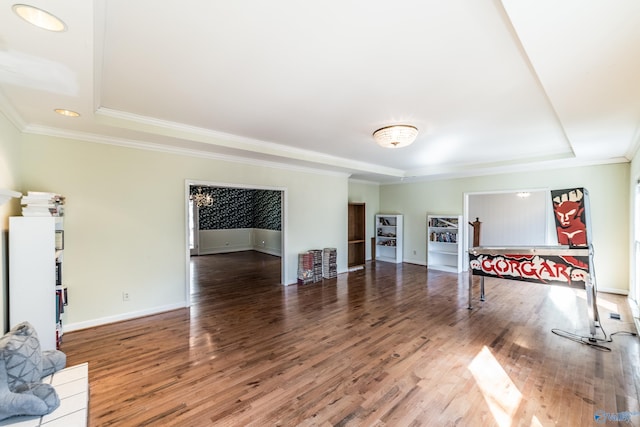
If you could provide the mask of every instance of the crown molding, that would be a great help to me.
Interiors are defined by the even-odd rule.
[[[55,128],[40,126],[29,126],[22,132],[32,134],[75,140],[83,142],[89,142],[135,149],[159,152],[169,154],[223,161],[263,167],[299,172],[311,173],[328,176],[347,177],[351,174],[347,172],[335,171],[298,165],[294,165],[266,160],[243,157],[185,148],[149,142],[145,142],[89,133],[70,131]]]
[[[380,186],[381,184],[380,182],[367,180],[358,178],[349,178],[349,182],[353,183],[371,185],[375,185]]]
[[[628,159],[624,157],[618,157],[605,160],[581,159],[576,158],[548,160],[549,161],[529,162],[487,166],[479,165],[462,166],[441,171],[435,174],[427,175],[419,175],[407,176],[401,183],[386,183],[383,185],[399,184],[413,182],[422,182],[474,177],[509,174],[510,173],[527,172],[548,170],[564,168],[572,168],[612,164],[623,163],[629,163]]]
[[[0,111],[18,130],[23,131],[26,127],[26,123],[22,117],[14,107],[8,100],[2,91],[0,89]]]
[[[266,155],[280,157],[291,160],[307,162],[324,165],[324,166],[367,173],[377,174],[400,177],[405,174],[403,170],[376,165],[289,146],[268,141],[254,139],[207,129],[130,113],[101,107],[95,113],[96,120],[105,125],[190,141]]]

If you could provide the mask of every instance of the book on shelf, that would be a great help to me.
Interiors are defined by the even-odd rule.
[[[389,226],[390,224],[389,220],[386,218],[380,217],[379,220],[380,220],[380,224],[384,226]]]
[[[28,191],[26,196],[23,196],[23,198],[42,200],[50,200],[59,202],[64,203],[64,196],[56,193],[50,192]]]
[[[447,228],[445,227],[457,228],[458,226],[458,219],[456,218],[443,218],[439,217],[437,218],[431,218],[430,222],[430,226],[433,227]]]
[[[434,242],[457,243],[457,233],[445,232],[432,232],[430,235],[430,239],[433,243]]]

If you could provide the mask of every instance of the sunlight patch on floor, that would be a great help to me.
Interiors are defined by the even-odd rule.
[[[565,313],[575,311],[576,303],[576,297],[581,295],[586,299],[584,292],[577,292],[573,289],[567,287],[557,286],[551,286],[548,293],[549,297],[553,303],[561,312]]]
[[[598,307],[603,308],[607,310],[612,312],[619,313],[620,309],[618,308],[618,304],[607,301],[603,295],[600,293],[596,295],[596,300]],[[586,293],[581,292],[577,294],[577,297],[586,302]]]
[[[475,379],[482,392],[486,402],[497,424],[501,427],[509,427],[522,399],[522,395],[487,347],[485,345],[468,367]]]
[[[561,286],[550,286],[549,295],[554,304],[560,309],[562,309],[566,312],[575,306],[575,298],[586,303],[587,299],[586,291],[583,289],[577,289]],[[596,297],[597,305],[602,308],[612,312],[619,312],[620,310],[617,303],[610,302],[606,298],[606,294],[598,293]]]
[[[536,416],[533,416],[532,421],[530,425],[532,427],[543,427],[543,425]]]

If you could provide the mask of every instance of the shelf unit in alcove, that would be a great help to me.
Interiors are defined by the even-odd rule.
[[[365,265],[366,248],[365,244],[366,236],[365,209],[366,208],[365,203],[348,203],[348,268],[355,268]]]
[[[378,214],[375,219],[376,227],[376,260],[398,263],[403,262],[403,216],[398,214]]]
[[[427,215],[427,268],[458,273],[462,271],[463,254],[462,253],[463,248],[460,231],[460,226],[462,223],[462,216],[458,215]]]

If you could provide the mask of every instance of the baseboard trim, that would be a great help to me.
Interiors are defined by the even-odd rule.
[[[83,322],[68,323],[64,325],[64,332],[70,332],[108,324],[137,318],[174,310],[187,307],[186,301],[182,301],[182,302],[133,312],[129,312],[116,315],[104,317]]]
[[[634,321],[636,329],[636,333],[640,335],[640,307],[636,301],[635,301],[631,298],[627,298],[628,302]]]
[[[403,262],[416,265],[427,266],[427,263],[424,261],[412,259],[404,259]]]
[[[251,246],[245,246],[241,247],[227,247],[211,248],[207,248],[198,252],[198,255],[212,255],[226,253],[241,252],[253,250],[255,249]]]
[[[235,248],[226,247],[214,249],[210,249],[204,250],[199,252],[198,255],[212,255],[237,252],[254,251],[276,256],[280,257],[282,256],[280,252],[276,250],[271,249],[262,247],[250,246],[245,247],[233,247]]]
[[[615,294],[627,296],[628,294],[628,290],[626,290],[615,288],[608,288],[598,287],[597,292]]]
[[[260,247],[255,247],[251,250],[258,252],[274,256],[281,257],[282,257],[282,255],[279,251],[266,248],[267,249]]]

